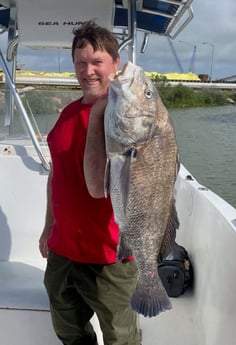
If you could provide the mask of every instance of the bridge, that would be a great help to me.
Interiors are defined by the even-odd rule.
[[[26,85],[56,85],[61,86],[76,87],[78,86],[78,82],[76,78],[70,77],[43,77],[38,76],[32,77],[25,77],[21,76],[16,78],[16,84],[21,85],[21,84]],[[196,89],[226,89],[230,90],[232,89],[236,89],[236,83],[230,82],[216,81],[218,82],[210,82],[188,81],[174,81],[168,80],[168,82],[171,86],[175,86],[179,84]],[[3,79],[0,83],[4,83],[5,82],[4,77]]]
[[[18,73],[16,75],[16,85],[49,85],[74,87],[78,87],[78,82],[76,78],[75,78],[71,72],[71,76],[67,76],[35,75],[30,75],[30,76]],[[233,76],[214,81],[210,82],[209,81],[201,82],[203,81],[185,80],[172,80],[168,79],[167,81],[171,86],[175,86],[179,84],[196,89],[227,89],[229,90],[236,89],[236,75]],[[5,83],[5,78],[4,74],[0,72],[0,85]]]

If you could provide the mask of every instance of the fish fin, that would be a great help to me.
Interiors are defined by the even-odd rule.
[[[126,214],[126,212],[128,201],[129,188],[130,180],[130,164],[131,162],[130,157],[126,157],[124,161],[124,162],[121,173],[121,193],[122,197],[123,207],[124,214]]]
[[[120,203],[122,205],[124,214],[125,216],[128,203],[129,189],[130,184],[131,168],[132,163],[135,159],[137,150],[132,148],[128,150],[123,154],[118,154],[113,156],[110,160],[110,165],[109,170],[107,169],[106,177],[106,181],[109,181],[111,175],[112,186],[109,188],[117,191],[121,198]]]
[[[107,198],[109,193],[110,187],[110,159],[107,157],[105,169],[104,182],[104,194],[105,198]]]
[[[176,234],[176,229],[180,228],[179,227],[179,221],[175,205],[175,201],[173,199],[171,206],[172,209],[171,210],[166,229],[165,234],[163,239],[159,257],[160,260],[165,257],[169,255],[173,248],[175,242]]]
[[[110,170],[112,175],[111,180],[112,178],[114,188],[118,191],[121,198],[121,203],[123,206],[123,212],[126,213],[126,210],[128,202],[128,198],[130,181],[131,161],[131,156],[126,154],[121,154],[123,155],[117,155],[111,158],[111,166]]]
[[[139,279],[135,290],[132,296],[131,301],[131,308],[138,313],[146,317],[152,317],[156,316],[161,312],[163,312],[172,308],[171,302],[163,285],[157,274],[155,279],[153,279],[151,284],[145,285],[141,279]]]
[[[136,158],[137,151],[136,148],[131,148],[124,154],[125,160],[124,158],[121,174],[121,190],[123,203],[124,209],[124,214],[126,214],[126,211],[128,203],[129,190],[131,175],[132,164],[133,162]]]
[[[124,234],[121,233],[120,235],[118,247],[117,254],[117,259],[119,260],[129,258],[131,255],[132,257],[132,251],[128,245],[126,240],[125,239]]]

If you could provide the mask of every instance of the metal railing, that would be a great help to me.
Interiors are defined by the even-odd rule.
[[[38,140],[34,130],[32,126],[28,116],[21,99],[17,91],[14,83],[8,69],[1,50],[0,51],[0,61],[6,80],[13,95],[14,96],[15,104],[17,107],[27,129],[29,133],[36,151],[40,160],[41,161],[43,166],[47,171],[51,169],[49,163],[44,155],[42,151]]]

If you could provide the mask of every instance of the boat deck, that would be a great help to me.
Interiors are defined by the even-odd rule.
[[[49,305],[48,300],[45,289],[43,285],[43,270],[33,266],[20,262],[10,262],[4,261],[0,263],[0,273],[1,277],[0,292],[0,308],[3,309],[34,310],[43,311],[49,311]]]
[[[49,324],[51,325],[48,300],[45,289],[43,285],[43,270],[33,266],[19,262],[0,262],[0,274],[1,278],[0,291],[0,319],[3,324],[8,320],[7,314],[13,323],[16,318],[21,318],[25,319],[26,315],[31,320],[45,318],[49,320]],[[178,345],[183,344],[183,339],[196,339],[193,333],[194,328],[194,320],[192,316],[192,290],[186,292],[178,298],[171,298],[173,307],[172,310],[165,312],[154,318],[145,318],[139,315],[139,326],[141,330],[143,345],[153,345],[154,337],[158,344],[173,344]],[[102,334],[96,316],[91,320],[97,334],[99,345],[103,345]],[[13,337],[9,344],[14,345],[15,334],[8,336],[8,341]],[[57,340],[51,326],[51,337],[55,338],[53,344],[57,344]],[[196,342],[191,341],[191,345],[200,345]]]
[[[205,343],[199,343],[199,337],[196,337],[195,333],[199,329],[196,326],[196,320],[193,314],[193,301],[192,299],[193,291],[189,290],[182,295],[176,298],[171,298],[172,305],[172,309],[161,314],[154,318],[145,318],[142,316],[139,317],[140,323],[140,328],[142,331],[142,345],[153,345],[155,344],[160,345],[170,344],[177,345],[182,345],[186,343],[193,345],[202,345]]]

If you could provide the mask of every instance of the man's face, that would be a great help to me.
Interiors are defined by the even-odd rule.
[[[99,97],[107,93],[107,89],[109,84],[109,75],[116,72],[119,66],[120,58],[117,59],[117,61],[113,61],[112,57],[104,50],[100,50],[94,51],[92,46],[89,43],[86,47],[82,48],[76,48],[74,54],[74,63],[76,76],[78,80],[83,91],[84,96],[83,100],[87,103],[91,103],[96,101]]]

